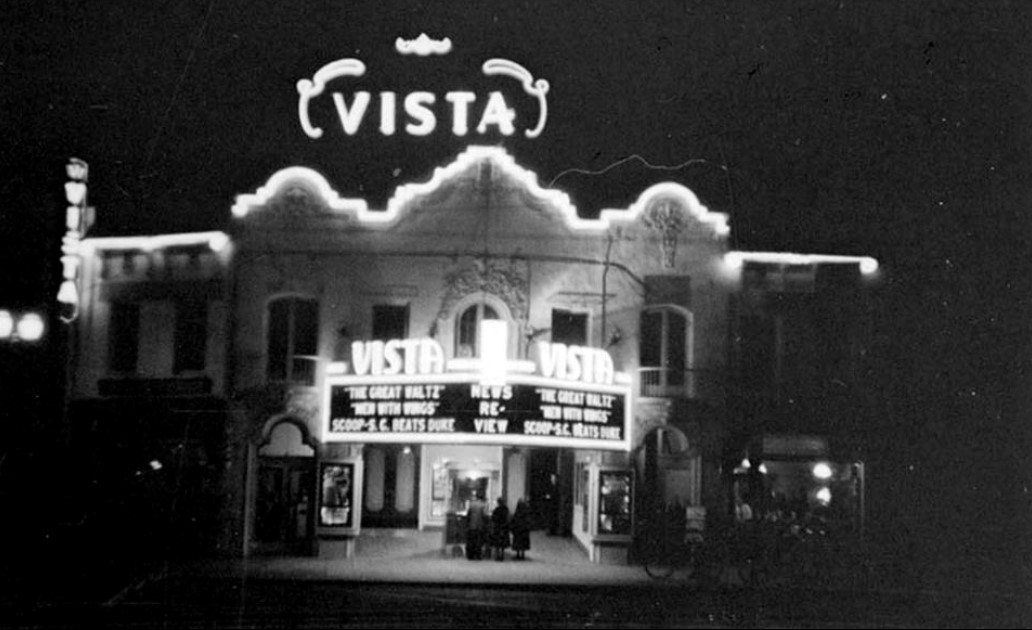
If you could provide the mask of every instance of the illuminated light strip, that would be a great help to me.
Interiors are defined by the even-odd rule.
[[[501,320],[484,319],[480,323],[479,346],[481,381],[485,384],[502,384],[506,383],[507,369],[508,323]]]
[[[448,360],[446,368],[449,373],[482,373],[484,368],[481,359],[477,358],[454,358]],[[527,360],[519,360],[507,359],[505,362],[505,369],[506,373],[524,374],[532,374],[537,372],[537,366],[533,361]]]
[[[320,173],[305,167],[290,167],[277,172],[253,194],[238,195],[232,209],[233,215],[238,218],[246,217],[252,209],[263,206],[288,182],[296,180],[307,182],[332,210],[356,213],[359,221],[372,224],[387,224],[393,222],[403,208],[417,197],[431,194],[449,180],[461,174],[481,160],[490,160],[511,177],[522,183],[532,195],[554,207],[563,217],[569,227],[583,231],[602,232],[616,223],[632,223],[656,196],[666,196],[681,200],[695,219],[710,227],[717,236],[724,237],[730,233],[727,214],[709,211],[687,187],[671,182],[656,184],[647,189],[627,209],[611,208],[603,209],[597,219],[582,219],[567,194],[559,190],[541,188],[536,173],[522,167],[501,147],[474,145],[469,147],[447,166],[436,168],[428,182],[399,185],[384,211],[370,210],[365,199],[341,198]]]
[[[356,439],[342,440],[339,435],[327,432],[322,437],[323,443],[346,443],[435,444],[480,445],[547,446],[591,450],[630,451],[630,440],[608,440],[566,437],[495,434],[455,433],[355,433]]]
[[[84,239],[79,246],[86,252],[93,250],[108,250],[131,249],[150,251],[177,246],[187,246],[207,244],[214,251],[219,251],[231,241],[226,233],[219,231],[184,233],[147,236],[117,237],[100,237]]]
[[[734,251],[724,254],[724,261],[731,269],[739,269],[746,262],[754,262],[791,265],[812,265],[824,263],[849,264],[858,264],[862,273],[868,275],[876,273],[879,268],[879,263],[875,258],[854,256],[769,252],[749,252]]]

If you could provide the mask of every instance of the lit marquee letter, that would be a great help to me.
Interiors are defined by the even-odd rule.
[[[603,384],[613,384],[615,375],[615,368],[611,357],[608,352],[601,350],[597,350],[594,373],[594,379],[596,383]]]
[[[566,364],[566,377],[570,380],[588,380],[590,377],[591,357],[589,349],[576,346],[570,346],[567,349]]]
[[[471,92],[448,92],[444,98],[453,105],[453,133],[458,136],[465,136],[468,132],[468,111],[469,105],[475,101],[476,95]]]
[[[419,372],[423,374],[443,373],[445,366],[445,359],[443,349],[438,342],[432,339],[421,339],[419,342],[420,353],[419,366]]]
[[[384,342],[380,341],[365,342],[357,341],[352,344],[352,358],[355,375],[377,374],[381,373],[383,369]]]
[[[402,370],[406,362],[400,350],[405,350],[406,355],[408,349],[404,341],[394,340],[389,340],[384,345],[384,366],[383,373],[390,375],[399,374]]]
[[[508,106],[502,93],[496,91],[491,93],[477,129],[478,133],[482,134],[486,133],[488,125],[496,125],[501,133],[506,136],[512,135],[515,131],[514,126],[514,122],[516,115],[515,111]]]
[[[355,98],[350,109],[348,107],[342,94],[338,92],[333,92],[332,97],[334,102],[344,131],[347,135],[355,135],[358,131],[365,113],[370,102],[370,93],[363,91],[355,93]]]
[[[435,94],[428,92],[414,92],[406,96],[404,103],[405,112],[414,121],[406,124],[406,130],[410,135],[425,136],[433,132],[436,126],[436,118],[429,106],[433,105],[436,100]]]
[[[540,368],[542,375],[547,378],[551,378],[566,379],[566,359],[567,349],[564,344],[558,343],[539,342],[538,345]]]
[[[396,121],[396,95],[392,92],[383,92],[380,94],[381,102],[381,117],[380,130],[382,135],[389,136],[393,135],[396,130],[395,119]]]

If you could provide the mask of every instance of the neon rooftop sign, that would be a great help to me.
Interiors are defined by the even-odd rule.
[[[509,137],[517,132],[517,121],[523,119],[511,105],[504,92],[497,90],[482,94],[466,90],[451,90],[443,94],[422,90],[402,94],[389,90],[374,94],[363,89],[352,92],[331,91],[330,95],[340,128],[346,136],[354,136],[374,125],[383,137],[402,133],[417,137],[430,135],[437,130],[439,120],[447,121],[452,134],[458,137],[474,134],[480,136],[496,133]],[[331,82],[342,83],[339,79],[358,79],[366,74],[366,64],[355,58],[343,58],[326,64],[315,72],[311,79],[302,79],[297,82],[299,122],[304,132],[311,139],[320,139],[325,130],[311,119],[311,101],[323,94]],[[532,139],[541,136],[547,122],[548,110],[547,95],[550,86],[547,80],[534,78],[531,72],[514,61],[498,58],[485,60],[481,67],[484,77],[501,76],[518,81],[524,92],[537,101],[538,109],[535,125],[522,127],[524,136]],[[399,54],[423,57],[448,54],[452,49],[451,39],[433,40],[424,33],[414,40],[397,39],[395,47]]]

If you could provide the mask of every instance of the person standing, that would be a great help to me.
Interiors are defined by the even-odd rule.
[[[468,560],[482,560],[485,541],[485,533],[487,524],[486,505],[482,494],[478,492],[470,503],[467,512],[466,549],[466,555]]]
[[[503,561],[505,556],[505,549],[509,547],[509,510],[503,497],[499,497],[495,508],[492,513],[491,518],[490,547],[492,547],[496,561]]]
[[[510,528],[512,535],[512,546],[516,559],[520,560],[525,559],[525,552],[530,549],[530,534],[532,517],[527,499],[521,498],[518,502],[511,519],[510,524]]]

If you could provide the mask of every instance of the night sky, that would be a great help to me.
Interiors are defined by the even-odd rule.
[[[819,0],[772,3],[724,0],[547,2],[459,0],[437,3],[229,0],[163,2],[7,0],[0,26],[0,224],[4,240],[0,289],[12,305],[50,301],[55,277],[45,266],[62,213],[63,162],[73,154],[91,164],[90,203],[98,209],[94,234],[113,235],[226,228],[234,195],[253,191],[278,169],[293,165],[313,166],[345,196],[365,196],[378,208],[397,184],[424,180],[469,144],[439,132],[424,140],[367,133],[348,139],[324,117],[325,137],[312,141],[298,125],[296,82],[337,58],[354,57],[366,62],[371,89],[482,90],[479,64],[491,57],[511,58],[550,83],[548,124],[540,139],[489,137],[547,183],[568,191],[585,216],[605,205],[626,205],[638,184],[658,175],[685,183],[713,210],[731,213],[736,248],[876,256],[882,263],[870,377],[879,410],[868,435],[893,490],[904,494],[898,518],[979,528],[986,518],[1019,536],[1032,525],[1029,465],[1032,232],[1029,217],[1030,87],[1032,83],[1027,2],[892,2]],[[401,58],[393,50],[394,38],[422,34],[453,39],[455,50],[445,58]]]

